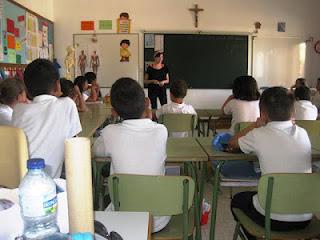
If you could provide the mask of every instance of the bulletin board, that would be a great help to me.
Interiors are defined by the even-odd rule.
[[[97,33],[95,36],[93,41],[93,34],[73,34],[73,41],[76,52],[75,76],[81,75],[81,70],[80,65],[84,64],[83,72],[94,71],[92,64],[94,64],[98,62],[94,59],[99,59],[97,71],[97,79],[101,87],[109,88],[118,79],[122,77],[129,77],[138,80],[139,78],[139,34],[116,34],[110,33],[102,34]],[[129,57],[120,57],[123,53]]]
[[[53,22],[37,14],[17,3],[11,0],[0,0],[0,60],[1,63],[19,64],[27,64],[38,58],[43,58],[53,60]]]

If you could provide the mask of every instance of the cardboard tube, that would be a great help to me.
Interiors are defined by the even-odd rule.
[[[94,233],[94,222],[92,188],[91,154],[90,145],[90,141],[88,138],[76,137],[78,138],[67,139],[65,142],[65,161],[67,184],[67,192],[69,216],[69,229],[71,233],[80,232],[89,232]]]

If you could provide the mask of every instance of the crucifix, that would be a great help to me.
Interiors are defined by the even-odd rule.
[[[200,8],[198,8],[198,4],[194,4],[194,8],[189,8],[189,11],[193,12],[195,15],[195,26],[197,29],[198,25],[198,13],[202,11],[204,11],[204,9]]]

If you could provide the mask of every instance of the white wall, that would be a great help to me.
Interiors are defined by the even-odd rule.
[[[232,32],[252,32],[254,21],[261,21],[262,27],[259,34],[264,36],[308,38],[313,35],[316,41],[316,36],[320,36],[320,30],[318,25],[320,21],[320,16],[318,12],[320,8],[320,0],[268,0],[197,0],[198,5],[206,10],[199,15],[199,28],[195,30],[193,16],[187,9],[193,6],[194,1],[188,0],[165,0],[157,1],[141,0],[137,1],[127,0],[96,0],[92,1],[86,0],[50,0],[49,3],[53,2],[53,19],[55,23],[55,54],[61,64],[66,53],[65,49],[68,45],[72,45],[72,33],[80,33],[80,20],[95,20],[108,19],[113,20],[113,29],[108,31],[101,31],[97,30],[97,32],[116,32],[116,20],[120,12],[128,11],[132,20],[132,32],[153,31],[185,31]],[[230,92],[221,90],[190,90],[187,100],[197,107],[215,107],[220,106],[224,99]],[[316,55],[310,47],[308,54],[306,76],[312,78],[311,81],[314,82],[316,77],[320,76],[320,55]],[[285,21],[287,24],[287,33],[277,33],[276,28],[277,21]],[[143,73],[143,48],[140,48],[140,81],[142,81]],[[141,33],[139,46],[143,46]],[[40,4],[41,0],[32,0]]]
[[[53,1],[55,0],[14,0],[18,3],[19,3],[29,9],[46,18],[50,20],[53,20]]]

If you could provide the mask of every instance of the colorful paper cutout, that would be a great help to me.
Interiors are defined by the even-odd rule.
[[[11,49],[15,49],[16,47],[15,41],[15,37],[11,35],[9,35],[7,36],[8,48]]]
[[[81,21],[81,30],[94,30],[94,21]]]
[[[19,16],[18,16],[17,20],[18,18],[18,22],[22,22],[25,21],[25,16],[23,15]]]
[[[20,32],[19,28],[15,28],[14,31],[15,38],[16,37],[20,37]]]
[[[7,18],[7,32],[9,32],[13,34],[14,34],[15,28],[14,21],[11,19]]]
[[[12,49],[8,49],[8,62],[11,63],[16,63],[16,51]]]
[[[17,64],[21,64],[21,55],[18,55],[17,53],[16,58],[16,62]]]
[[[18,39],[16,42],[16,51],[21,51],[22,50],[21,43]]]
[[[100,20],[99,23],[99,29],[102,30],[111,30],[112,28],[112,20]]]

